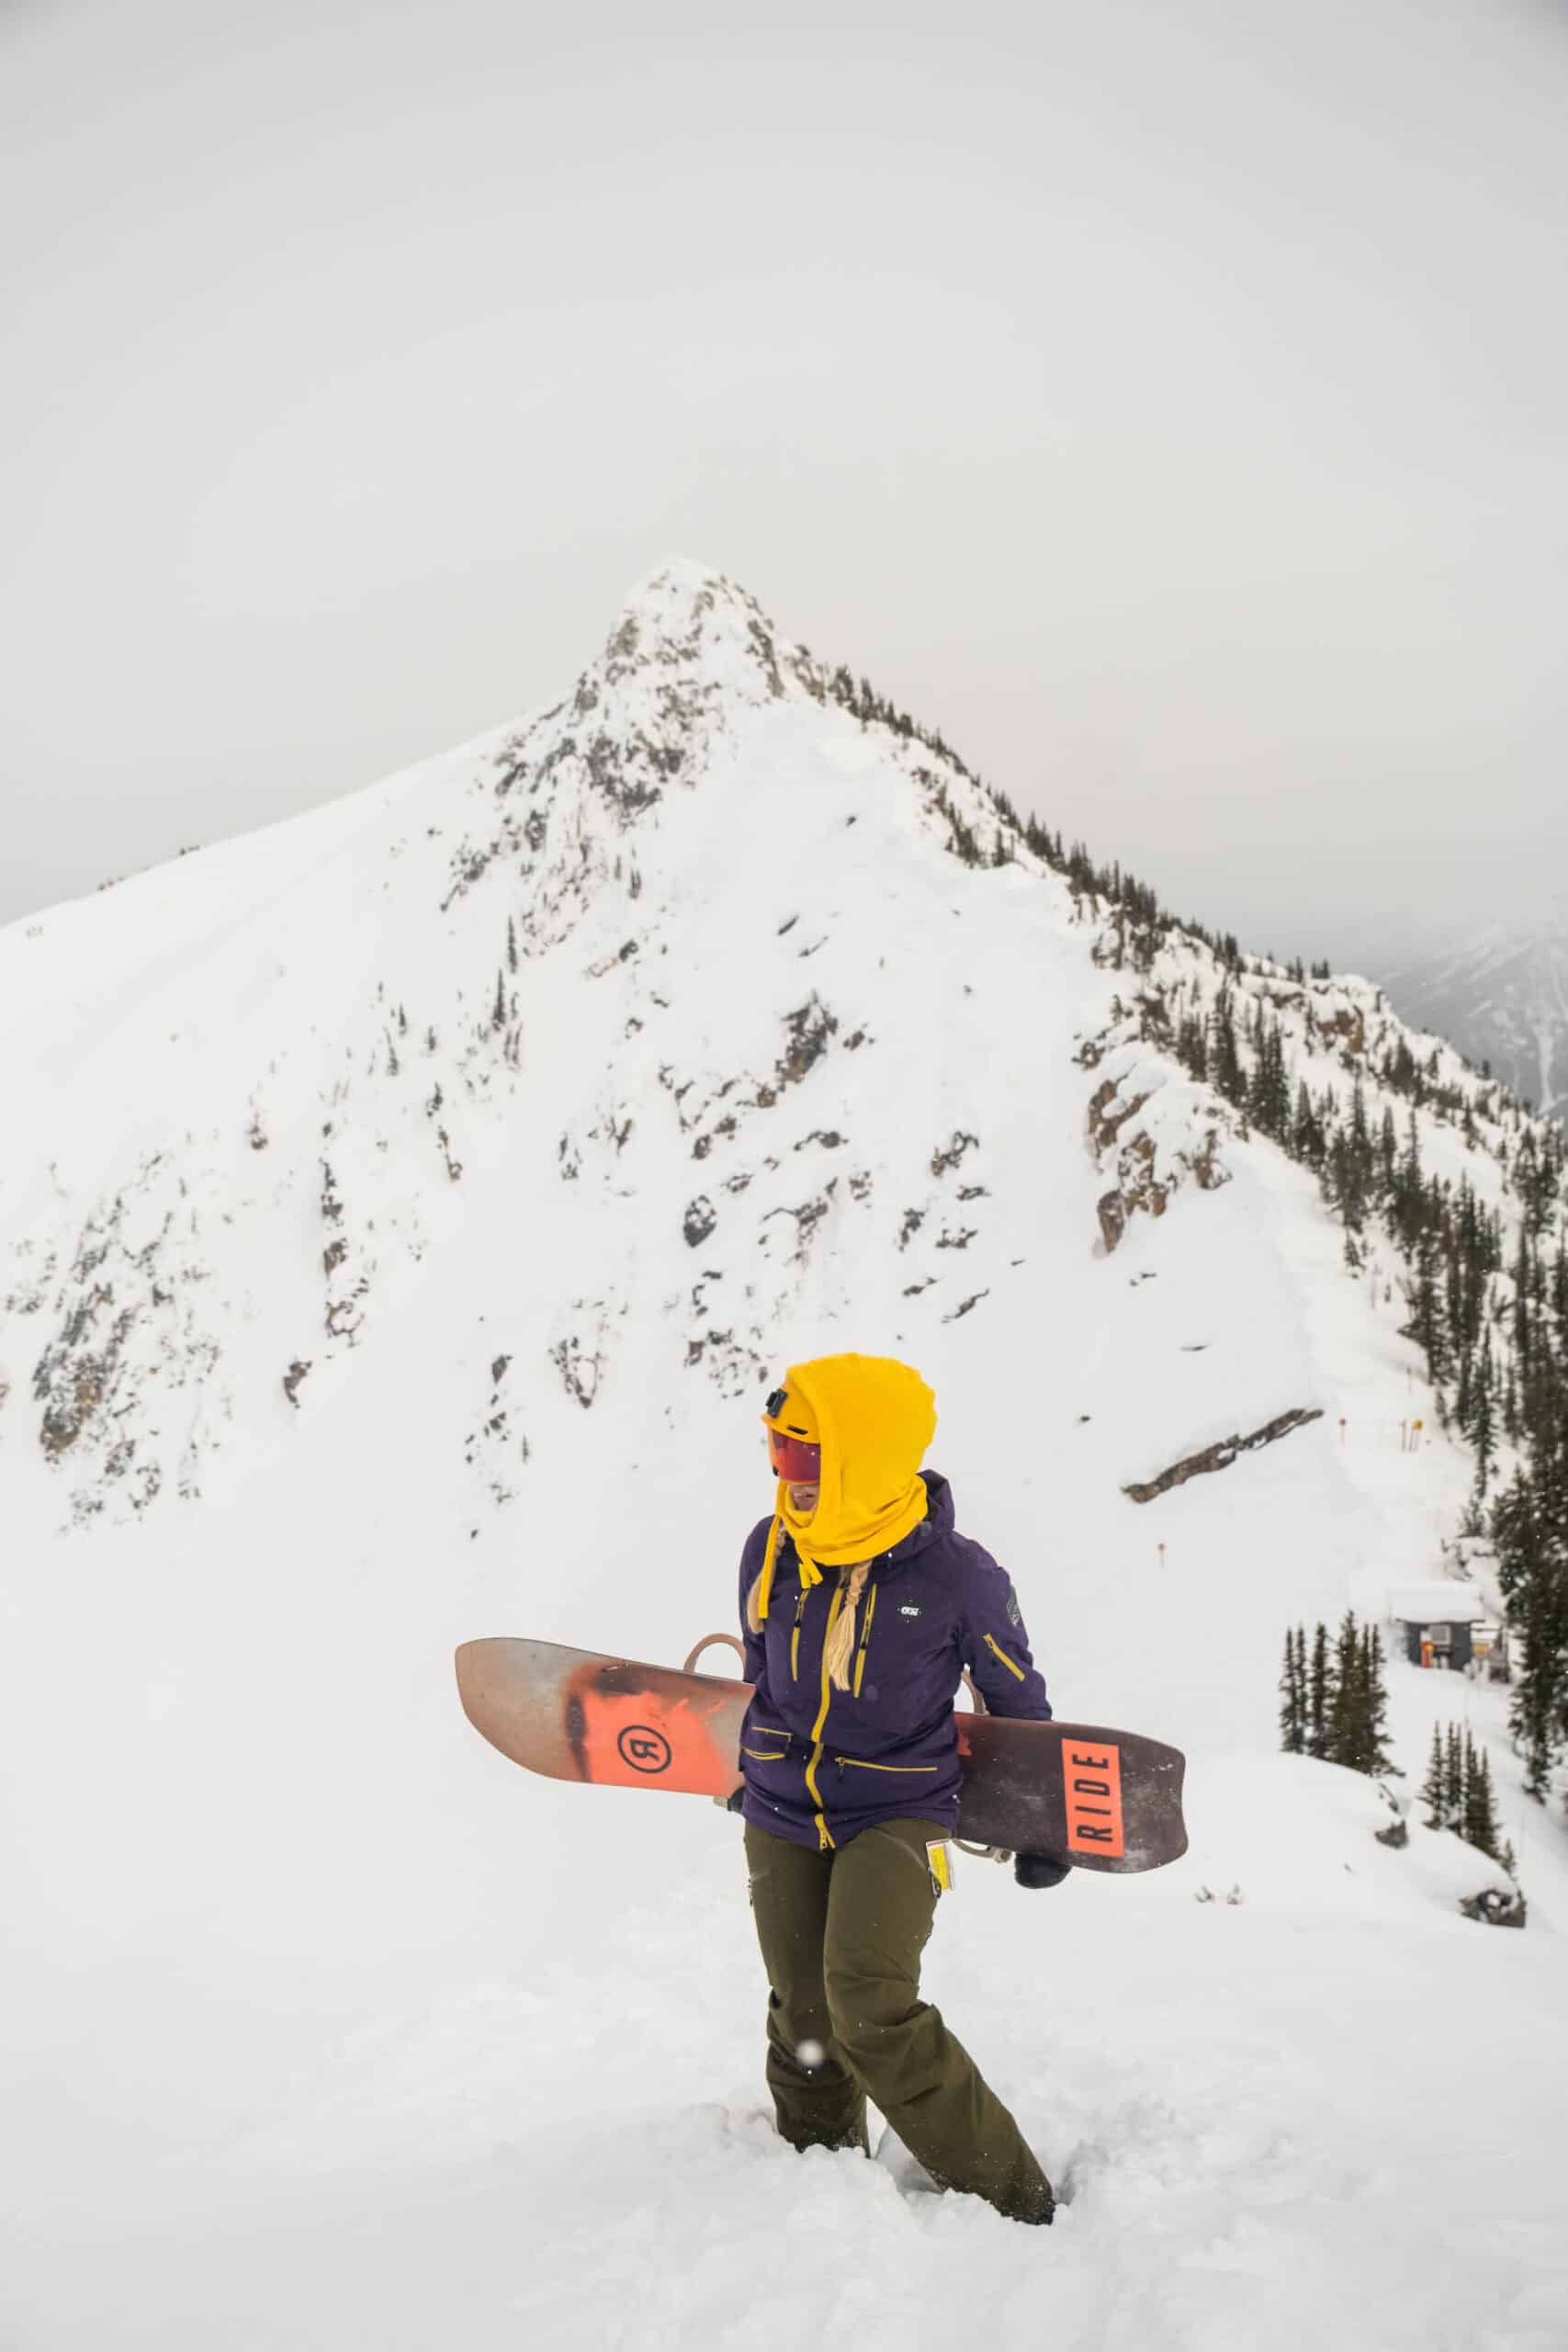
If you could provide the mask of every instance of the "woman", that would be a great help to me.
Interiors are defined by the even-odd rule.
[[[919,1960],[949,1870],[947,1842],[956,1827],[960,1770],[952,1702],[966,1668],[992,1713],[1045,1721],[1052,1714],[1008,1576],[980,1545],[957,1533],[947,1480],[919,1466],[936,1427],[933,1394],[913,1369],[892,1359],[843,1354],[793,1366],[762,1416],[778,1488],[773,1514],[755,1526],[743,1550],[739,1588],[751,1701],[742,1734],[743,1813],[752,1906],[771,1987],[766,2073],[782,2135],[795,2146],[865,2147],[867,2095],[940,2186],[976,2192],[1015,2220],[1050,2222],[1054,2192],[1011,2118],[919,1989]],[[1019,1856],[1014,1873],[1029,1887],[1059,1883],[1067,1867],[1043,1856]]]

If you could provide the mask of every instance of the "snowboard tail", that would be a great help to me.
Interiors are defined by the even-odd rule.
[[[514,1637],[467,1642],[456,1654],[459,1695],[469,1720],[489,1742],[525,1769],[559,1780],[727,1798],[741,1784],[739,1739],[752,1693],[749,1684]],[[955,1716],[962,1771],[957,1835],[972,1842],[1053,1855],[1087,1870],[1126,1874],[1159,1867],[1187,1850],[1181,1802],[1184,1759],[1179,1750],[1142,1736],[1103,1727],[961,1713]]]

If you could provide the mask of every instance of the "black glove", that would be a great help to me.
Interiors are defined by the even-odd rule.
[[[743,1782],[730,1795],[725,1802],[725,1809],[729,1813],[739,1814],[742,1809],[745,1792],[745,1787]]]
[[[1014,1860],[1014,1879],[1020,1886],[1030,1889],[1053,1888],[1064,1883],[1072,1867],[1071,1863],[1047,1855],[1033,1853],[1018,1853]]]

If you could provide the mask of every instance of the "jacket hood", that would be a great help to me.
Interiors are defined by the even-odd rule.
[[[823,1568],[856,1564],[894,1549],[927,1518],[931,1500],[919,1466],[937,1426],[934,1395],[917,1371],[897,1360],[852,1354],[816,1359],[788,1369],[774,1426],[811,1426],[820,1448],[819,1499],[811,1512],[795,1511],[782,1478],[755,1597],[757,1623],[767,1616],[779,1538],[786,1528],[795,1545],[804,1583],[817,1583]]]
[[[821,1566],[854,1563],[893,1547],[926,1513],[927,1498],[918,1469],[937,1427],[934,1395],[917,1371],[897,1360],[847,1353],[791,1366],[785,1376],[783,1420],[788,1420],[792,1397],[805,1403],[821,1449],[818,1502],[810,1513],[796,1512],[781,1480],[777,1512],[804,1555]]]

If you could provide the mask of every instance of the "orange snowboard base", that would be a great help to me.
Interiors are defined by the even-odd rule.
[[[456,1655],[459,1696],[471,1724],[498,1750],[531,1771],[563,1780],[727,1798],[740,1785],[738,1742],[752,1690],[749,1684],[518,1638],[499,1637],[465,1643]],[[1092,1871],[1129,1874],[1159,1867],[1187,1850],[1181,1804],[1184,1759],[1179,1750],[1143,1736],[1108,1728],[960,1713],[956,1717],[962,1771],[958,1835],[971,1842],[1054,1855]]]

